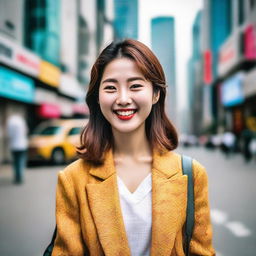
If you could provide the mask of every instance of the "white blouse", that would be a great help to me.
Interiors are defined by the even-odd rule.
[[[152,219],[152,178],[150,173],[140,184],[137,188],[133,193],[130,192],[124,183],[121,178],[117,177],[117,181],[119,193],[121,208],[125,226],[127,236],[132,256],[149,256],[150,254],[151,239]]]

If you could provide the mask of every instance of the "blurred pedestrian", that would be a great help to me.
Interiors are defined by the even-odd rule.
[[[252,156],[252,154],[249,147],[250,143],[252,139],[253,135],[252,131],[247,128],[244,131],[243,129],[242,136],[242,151],[244,158],[245,161],[248,162],[251,160]]]
[[[57,230],[52,256],[63,255],[130,255],[134,256],[149,255],[184,255],[183,241],[184,237],[183,228],[186,220],[187,196],[187,176],[182,175],[181,156],[173,151],[177,146],[178,142],[176,130],[167,117],[165,111],[166,83],[163,70],[158,60],[148,47],[138,41],[129,39],[119,42],[114,42],[104,49],[92,67],[90,83],[86,98],[90,113],[89,123],[83,131],[81,137],[80,158],[58,174],[56,214]],[[193,236],[190,245],[190,253],[194,255],[214,255],[214,250],[212,246],[212,234],[208,196],[207,174],[204,168],[194,159],[193,161],[195,204],[195,212]]]
[[[252,156],[252,159],[253,157],[255,161],[256,159],[256,133],[254,133],[252,138],[249,144],[249,150]]]
[[[11,151],[13,168],[14,174],[14,178],[13,182],[16,184],[20,184],[23,183],[24,179],[24,171],[26,164],[27,154],[28,140],[27,135],[28,131],[26,123],[23,117],[19,114],[11,114],[7,120],[7,130],[9,145],[9,147]]]
[[[234,154],[235,149],[235,145],[236,139],[234,134],[230,131],[226,131],[223,135],[222,138],[222,142],[221,147],[222,151],[226,154],[227,157],[231,155],[233,152]]]

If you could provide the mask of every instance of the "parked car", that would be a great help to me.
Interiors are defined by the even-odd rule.
[[[87,123],[89,119],[70,119],[66,120],[56,119],[43,122],[37,126],[33,133],[29,139],[28,160],[29,162],[44,161],[51,162],[55,164],[62,164],[68,161],[72,160],[76,158],[76,148],[79,144],[79,139],[81,130]]]

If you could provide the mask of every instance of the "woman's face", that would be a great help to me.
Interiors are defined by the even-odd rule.
[[[153,104],[157,102],[158,98],[158,95],[153,96],[153,87],[150,81],[146,80],[134,61],[128,58],[119,58],[112,61],[106,66],[102,77],[99,89],[99,102],[101,110],[104,116],[112,126],[113,131],[116,131],[124,133],[129,133],[141,129],[145,129],[145,119],[149,116]]]

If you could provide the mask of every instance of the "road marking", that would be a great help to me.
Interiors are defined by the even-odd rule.
[[[228,216],[226,212],[216,209],[212,209],[211,212],[211,218],[212,222],[219,225],[224,224],[227,222]]]
[[[248,228],[241,222],[237,221],[228,221],[228,214],[225,212],[218,209],[212,209],[211,212],[211,219],[212,223],[218,225],[222,225],[224,226],[231,231],[232,234],[238,237],[246,237],[251,235],[252,233],[252,231]]]
[[[232,222],[225,223],[227,224],[225,225],[235,236],[240,237],[246,237],[251,235],[252,234],[251,230],[246,227],[243,223],[236,221]]]

